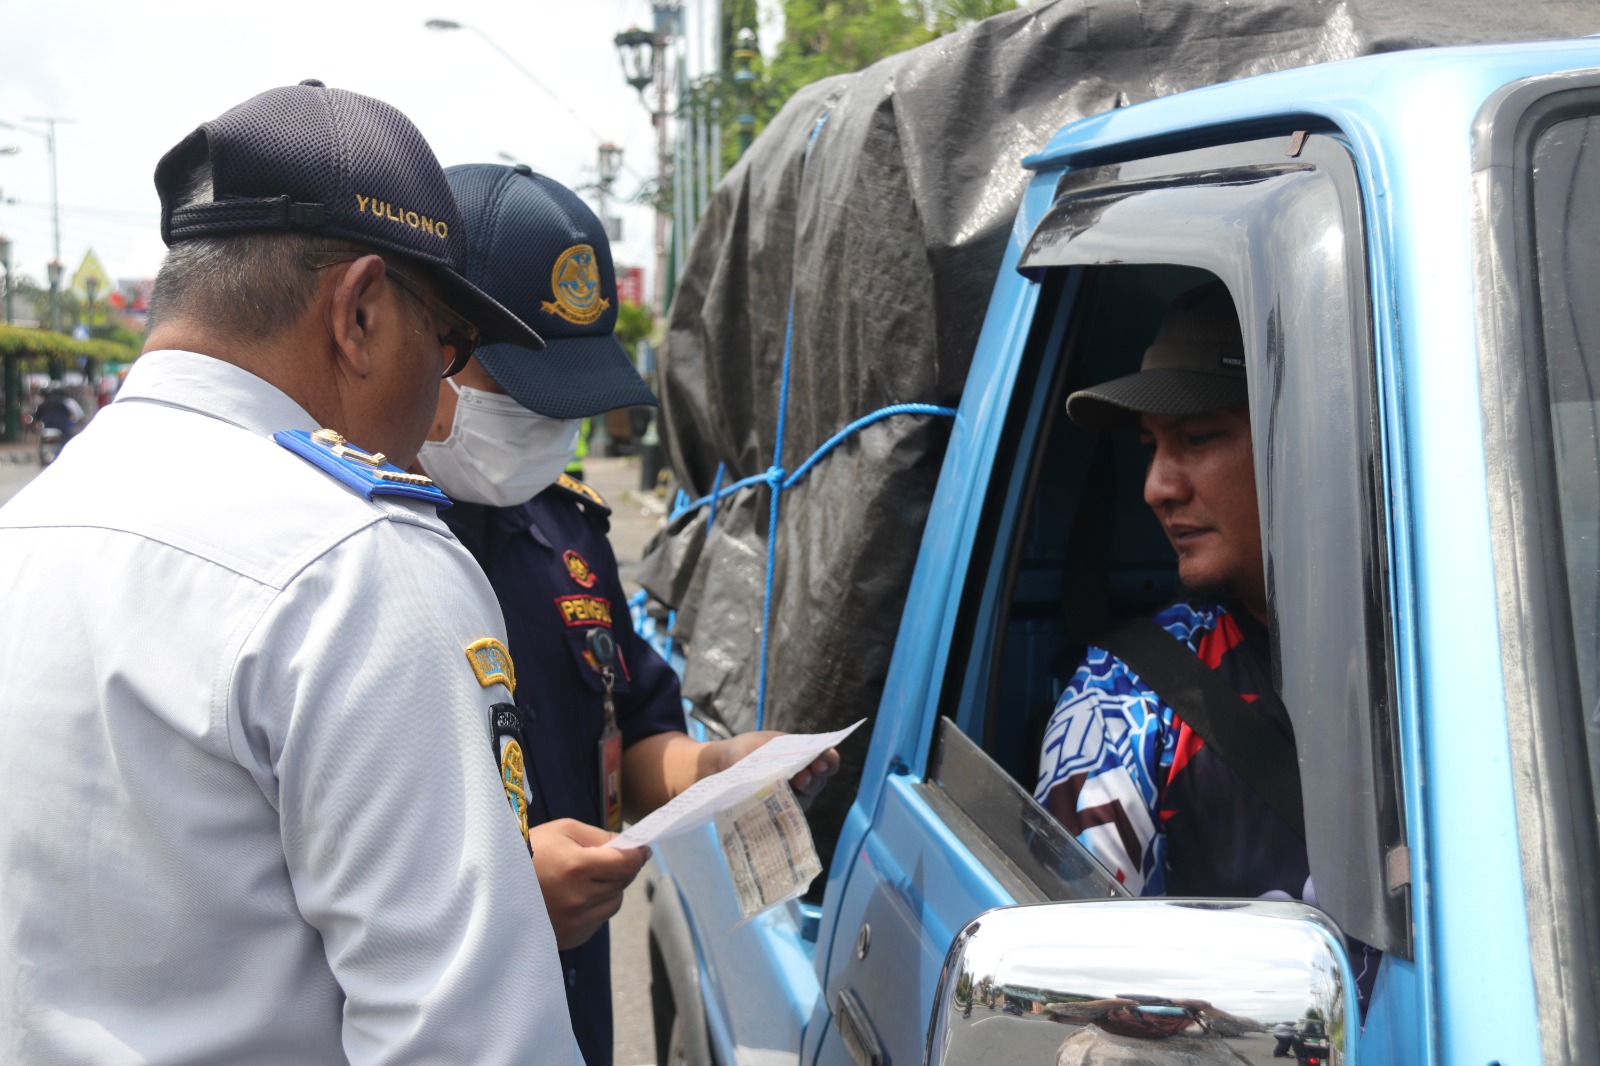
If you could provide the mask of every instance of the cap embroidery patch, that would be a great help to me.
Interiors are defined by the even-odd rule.
[[[574,550],[569,550],[564,553],[563,558],[567,571],[573,580],[583,588],[593,588],[597,581],[597,577],[585,559]]]
[[[554,301],[541,301],[541,309],[576,324],[585,325],[596,322],[610,306],[610,302],[600,295],[600,274],[593,246],[585,244],[567,248],[557,259],[550,278]]]
[[[511,657],[505,646],[496,639],[487,637],[473,642],[464,651],[481,686],[486,688],[498,683],[505,685],[508,691],[515,692],[514,670]]]

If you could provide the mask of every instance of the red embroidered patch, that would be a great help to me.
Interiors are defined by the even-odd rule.
[[[584,558],[574,550],[567,550],[563,556],[563,561],[569,574],[576,583],[585,588],[593,588],[597,581],[597,576]]]

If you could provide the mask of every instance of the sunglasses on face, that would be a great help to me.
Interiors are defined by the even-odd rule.
[[[386,275],[417,300],[432,315],[436,322],[444,322],[445,330],[437,339],[446,354],[447,364],[440,378],[449,378],[463,369],[475,350],[480,336],[480,330],[460,314],[437,300],[423,284],[385,260]],[[325,259],[315,259],[307,262],[311,269],[320,270],[354,261],[361,257],[348,255]]]

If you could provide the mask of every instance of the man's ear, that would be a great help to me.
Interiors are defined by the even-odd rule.
[[[387,286],[384,261],[376,254],[363,256],[333,269],[334,277],[327,298],[327,317],[330,336],[340,359],[348,371],[357,377],[364,378],[371,373],[373,363],[370,347],[375,333],[385,315],[395,314],[394,301],[385,304],[383,299]],[[392,328],[394,324],[384,321],[381,326]]]

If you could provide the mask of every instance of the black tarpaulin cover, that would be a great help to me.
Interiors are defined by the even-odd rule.
[[[858,417],[896,402],[957,404],[1026,175],[1018,162],[1068,122],[1118,106],[1249,75],[1383,51],[1447,44],[1561,37],[1600,31],[1593,3],[1568,0],[1054,0],[994,17],[853,74],[826,79],[798,92],[723,180],[696,231],[670,312],[661,386],[663,440],[680,483],[695,498],[710,492],[720,463],[725,485],[773,467],[786,325],[793,298],[792,365],[781,465],[791,472],[827,438]],[[874,424],[828,455],[804,482],[782,494],[767,661],[764,727],[813,732],[871,716],[877,707],[949,430],[948,418],[902,415]],[[736,731],[754,728],[770,497],[763,483],[720,501],[709,533],[706,507],[674,521],[641,566],[641,583],[678,614],[676,636],[689,648],[684,693],[702,713]],[[870,730],[862,729],[850,741],[843,775],[820,798],[813,821],[825,860],[850,801]]]

